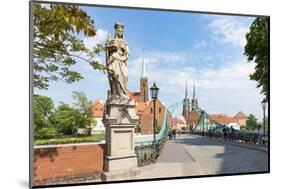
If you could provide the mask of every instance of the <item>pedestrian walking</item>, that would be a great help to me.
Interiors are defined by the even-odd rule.
[[[264,134],[264,130],[259,124],[258,129],[258,144],[261,145],[262,145]]]
[[[229,130],[230,141],[231,140],[233,140],[234,134],[234,129],[232,125]]]
[[[173,138],[176,139],[176,130],[174,129],[172,130]]]
[[[168,133],[169,140],[173,139],[172,138],[172,131],[170,129]]]
[[[225,140],[227,135],[227,131],[226,126],[225,124],[222,129],[222,136],[223,140]]]

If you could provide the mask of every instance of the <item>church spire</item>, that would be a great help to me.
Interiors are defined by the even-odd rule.
[[[185,93],[185,98],[189,97],[188,96],[187,86],[187,82],[186,80]]]
[[[194,79],[193,90],[193,99],[195,99],[195,81]]]
[[[142,72],[141,76],[142,78],[146,78],[147,77],[146,74],[146,69],[144,59],[144,47],[142,50],[143,55],[142,66]]]

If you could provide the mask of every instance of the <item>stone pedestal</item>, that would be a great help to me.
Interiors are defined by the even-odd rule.
[[[102,175],[102,181],[120,180],[129,179],[135,176],[140,173],[139,169],[137,167],[137,160],[134,148],[134,130],[137,123],[138,119],[135,112],[135,105],[133,101],[127,98],[118,97],[114,97],[107,100],[106,105],[106,112],[103,120],[106,130],[106,154],[104,164],[104,171]]]

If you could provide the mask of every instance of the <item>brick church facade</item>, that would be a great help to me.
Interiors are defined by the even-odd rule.
[[[142,72],[140,80],[140,92],[130,92],[129,94],[129,98],[133,99],[135,101],[136,105],[135,107],[136,113],[139,117],[139,122],[136,131],[141,133],[142,134],[153,134],[153,103],[152,99],[150,102],[149,98],[148,79],[146,75],[146,72],[144,60],[143,59],[142,66]],[[156,123],[157,127],[161,128],[163,124],[165,116],[166,108],[162,102],[160,101],[162,100],[157,99],[156,102]],[[169,119],[168,124],[170,128],[172,126],[171,121],[172,121],[170,112],[169,114],[168,112]]]
[[[190,98],[188,96],[187,90],[187,86],[186,84],[185,93],[185,98],[183,100],[183,112],[182,114],[185,119],[186,123],[186,124],[189,129],[195,126],[197,123],[200,117],[200,113],[196,110],[198,106],[198,101],[195,97],[195,83],[193,86],[193,98],[191,100],[191,104],[190,102]]]

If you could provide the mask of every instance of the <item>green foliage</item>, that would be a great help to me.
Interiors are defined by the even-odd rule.
[[[54,109],[54,105],[52,99],[46,96],[34,95],[34,126],[35,124],[34,131],[34,137],[37,139],[49,138],[56,134],[57,133],[56,129],[52,126],[52,118]]]
[[[54,105],[52,99],[46,96],[34,95],[34,120],[35,128],[40,127],[46,127],[50,126],[50,120],[49,120],[54,110]]]
[[[72,69],[72,66],[76,64],[77,60],[81,60],[87,63],[95,69],[100,70],[105,70],[105,66],[92,59],[103,50],[103,46],[99,44],[91,49],[87,49],[82,41],[78,36],[94,37],[96,34],[96,30],[94,27],[94,22],[86,13],[86,12],[73,5],[55,5],[51,4],[50,7],[43,7],[38,3],[34,3],[34,40],[33,42],[34,58],[33,66],[34,70],[34,86],[39,89],[47,89],[49,85],[49,81],[55,81],[60,80],[69,83],[77,81],[84,77],[78,72]]]
[[[261,93],[265,95],[265,96],[268,101],[268,82],[269,76],[268,78],[269,64],[269,51],[268,40],[269,36],[268,32],[269,26],[269,18],[265,17],[259,17],[255,19],[250,28],[250,32],[246,34],[246,37],[247,43],[244,49],[244,54],[248,57],[248,61],[254,61],[256,64],[254,73],[250,75],[250,79],[258,82],[257,87],[260,88],[261,86]]]
[[[57,130],[53,127],[40,127],[42,128],[38,128],[34,134],[35,139],[47,139],[54,138],[57,134]]]
[[[81,92],[75,91],[72,96],[75,101],[73,104],[74,109],[79,112],[82,118],[79,125],[82,127],[80,128],[86,128],[92,126],[96,126],[96,122],[93,117],[92,108],[92,101],[89,101],[86,96],[85,93]]]
[[[252,114],[250,114],[246,121],[245,129],[248,131],[253,131],[257,129],[259,124],[257,122],[257,118]]]
[[[82,92],[73,92],[73,95],[74,103],[71,105],[61,102],[59,106],[57,108],[53,115],[53,124],[57,129],[59,133],[63,133],[65,135],[73,135],[77,133],[78,128],[90,128],[90,126],[95,126],[96,122],[92,114],[92,102],[87,99],[86,95]]]
[[[35,141],[35,144],[38,145],[43,145],[60,144],[74,143],[91,142],[97,142],[103,140],[104,140],[105,136],[102,134],[94,134],[96,135],[86,136],[68,137],[61,138],[43,139],[39,139]]]
[[[62,102],[61,102],[54,114],[54,123],[56,126],[59,132],[59,133],[63,133],[65,135],[70,135],[75,134],[78,128],[83,126],[79,125],[81,123],[82,117],[79,112],[69,105]]]
[[[96,121],[93,117],[92,112],[92,102],[87,99],[86,95],[82,92],[73,92],[74,103],[71,105],[61,102],[59,106],[55,109],[52,99],[46,96],[34,95],[34,109],[35,139],[47,139],[52,138],[59,133],[66,135],[76,135],[78,128],[89,128],[96,125]]]

